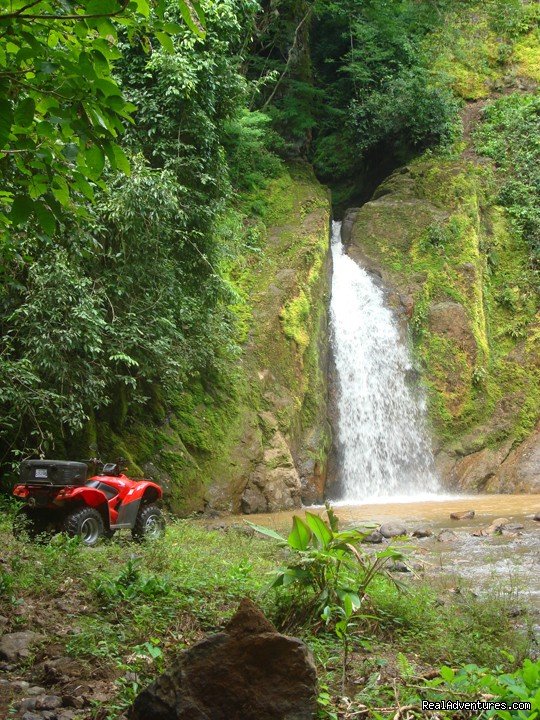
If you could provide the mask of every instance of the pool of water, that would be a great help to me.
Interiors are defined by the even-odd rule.
[[[534,514],[540,511],[540,495],[476,495],[472,496],[433,496],[425,498],[388,499],[383,502],[372,502],[356,505],[333,504],[342,528],[351,527],[367,521],[382,523],[394,520],[401,520],[410,532],[421,525],[432,528],[433,536],[422,539],[411,538],[399,543],[410,557],[410,566],[419,567],[428,575],[442,575],[455,578],[456,584],[462,584],[479,592],[513,591],[527,598],[530,603],[540,608],[540,522],[534,520]],[[237,523],[246,519],[284,533],[290,528],[292,516],[304,514],[303,510],[248,516],[232,516],[228,521]],[[495,518],[507,518],[510,522],[523,524],[524,528],[513,536],[493,535],[477,537],[472,534],[490,525]],[[475,518],[467,520],[452,520],[449,513],[475,510]],[[449,542],[440,542],[436,537],[444,528],[455,531],[456,538]],[[319,506],[306,509],[324,515],[325,509]]]

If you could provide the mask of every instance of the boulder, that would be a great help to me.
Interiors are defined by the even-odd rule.
[[[173,667],[162,675],[137,697],[129,713],[130,720],[312,720],[316,712],[317,681],[315,665],[310,651],[301,640],[279,634],[252,601],[245,599],[223,632],[207,638],[180,654]]]
[[[473,510],[470,510],[466,511],[454,512],[450,514],[450,518],[454,520],[458,520],[473,519],[475,516],[475,511]]]
[[[287,442],[281,432],[277,431],[266,417],[266,430],[273,433],[267,441],[268,445],[264,451],[262,461],[257,464],[250,477],[243,492],[240,503],[242,512],[248,514],[264,512],[274,512],[279,510],[301,508],[301,502],[302,484]]]
[[[376,544],[380,544],[383,540],[383,536],[379,530],[375,530],[364,537],[362,541],[363,543]]]
[[[540,425],[539,423],[533,433],[522,443],[514,449],[503,462],[498,473],[500,482],[505,492],[534,493],[540,493]]]
[[[399,536],[407,535],[407,529],[405,525],[398,521],[385,523],[380,526],[379,531],[383,537],[387,538],[391,538]]]
[[[430,537],[434,534],[431,528],[427,526],[421,526],[414,529],[412,533],[413,537],[420,538],[425,538]]]
[[[30,657],[30,648],[37,643],[43,640],[43,636],[37,633],[30,631],[22,631],[3,635],[0,639],[0,659],[10,663],[15,663]]]
[[[481,529],[473,533],[474,536],[488,536],[501,533],[504,527],[508,526],[510,522],[508,518],[498,518],[493,520],[490,526]]]
[[[63,703],[61,697],[56,695],[45,695],[38,698],[36,702],[35,708],[39,710],[55,710],[61,707]]]

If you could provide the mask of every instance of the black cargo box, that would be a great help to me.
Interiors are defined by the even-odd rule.
[[[21,463],[20,472],[20,484],[65,486],[72,485],[82,485],[86,482],[88,469],[86,463],[66,461],[44,460],[29,460]]]

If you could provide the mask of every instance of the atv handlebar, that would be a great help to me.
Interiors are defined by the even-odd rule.
[[[86,459],[80,461],[86,464],[101,465],[102,466],[108,463],[98,458],[92,458]],[[127,467],[128,462],[125,458],[119,457],[114,463],[122,467]]]

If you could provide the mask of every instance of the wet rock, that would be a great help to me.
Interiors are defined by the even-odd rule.
[[[426,526],[421,526],[414,529],[412,533],[413,537],[420,538],[425,538],[433,536],[433,531],[430,527]]]
[[[61,707],[63,703],[61,697],[56,695],[45,695],[37,698],[35,708],[39,710],[55,710]]]
[[[498,518],[494,520],[486,530],[486,534],[490,535],[495,534],[501,531],[504,526],[508,525],[510,521],[506,518]]]
[[[457,541],[458,535],[453,531],[448,529],[444,529],[437,536],[437,540],[444,543]]]
[[[43,720],[43,716],[41,713],[37,713],[29,711],[26,711],[22,716],[22,720]]]
[[[0,659],[10,663],[15,663],[29,657],[31,647],[42,640],[43,636],[37,633],[30,631],[24,631],[22,632],[17,632],[4,635],[0,638]]]
[[[533,520],[540,522],[540,512],[535,513]]]
[[[378,544],[382,543],[383,539],[383,535],[379,530],[375,530],[369,534],[364,537],[362,541],[364,543],[374,544]]]
[[[395,561],[395,562],[391,564],[388,568],[390,572],[408,573],[412,571],[411,570],[407,564],[401,561]]]
[[[244,490],[241,501],[241,511],[246,514],[252,514],[265,512],[267,508],[267,503],[265,497],[260,489],[251,485]]]
[[[498,534],[499,534],[503,537],[514,539],[513,538],[521,537],[523,533],[519,532],[515,532],[509,531],[503,528],[502,528]]]
[[[45,688],[38,686],[32,686],[34,687],[29,687],[26,693],[29,696],[37,696],[43,695],[47,694]]]
[[[508,518],[498,518],[493,520],[490,526],[483,528],[472,533],[473,536],[488,536],[501,533],[504,526],[508,525],[510,522]]]
[[[406,535],[407,533],[407,528],[403,523],[395,521],[397,522],[393,522],[385,523],[380,526],[379,531],[383,537],[387,538],[391,538]]]
[[[450,514],[450,518],[454,520],[458,520],[473,519],[475,516],[475,511],[473,510],[468,510],[466,511],[454,512]]]
[[[279,634],[252,601],[245,599],[223,632],[209,637],[182,653],[171,670],[161,676],[137,697],[129,713],[130,720],[311,720],[315,716],[317,687],[315,666],[310,651],[301,640]]]

